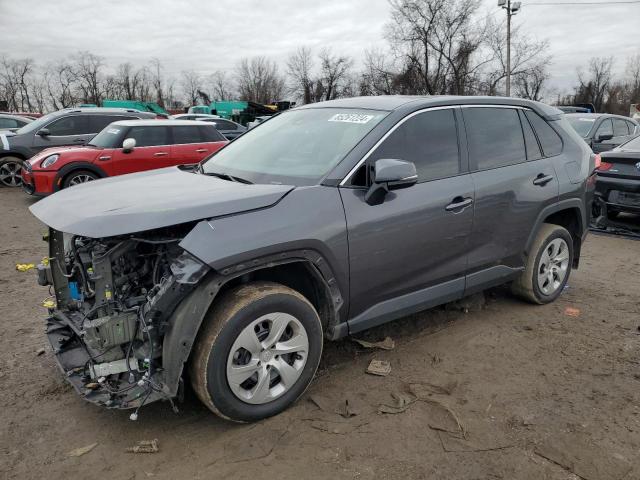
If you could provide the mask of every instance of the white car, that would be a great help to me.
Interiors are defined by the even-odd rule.
[[[217,119],[222,117],[217,115],[205,114],[190,113],[181,114],[173,115],[170,118],[178,120],[192,120],[213,119]]]

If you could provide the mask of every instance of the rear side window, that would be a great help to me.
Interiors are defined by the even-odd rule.
[[[51,136],[64,136],[79,135],[95,133],[91,128],[88,116],[86,115],[77,115],[73,116],[67,116],[54,121],[45,127],[49,130]]]
[[[517,110],[508,108],[463,108],[471,162],[475,162],[476,169],[483,170],[512,165],[526,161],[525,142]]]
[[[0,128],[16,128],[22,125],[19,125],[17,121],[15,119],[7,118],[0,118]]]
[[[213,142],[226,141],[226,138],[220,133],[217,130],[213,125],[209,124],[204,124],[198,127],[203,135],[203,142]]]
[[[125,136],[125,138],[132,138],[136,140],[136,147],[160,146],[169,144],[167,127],[161,126],[133,126]]]
[[[525,143],[527,160],[536,160],[542,158],[542,153],[535,135],[530,124],[526,117],[522,111],[519,112],[520,118],[524,134]]]
[[[421,113],[407,120],[395,130],[375,151],[370,159],[370,163],[382,158],[410,161],[414,163],[418,174],[418,182],[422,182],[456,175],[460,173],[459,149],[455,117],[452,108]]]
[[[627,121],[628,126],[630,134],[632,135],[636,133],[636,126],[634,123],[630,122]]]
[[[536,134],[542,148],[543,153],[545,157],[554,156],[560,154],[563,146],[561,137],[558,134],[546,121],[534,112],[529,110],[525,110],[525,114]]]
[[[625,136],[629,135],[629,131],[627,126],[627,122],[621,119],[615,118],[613,120],[613,133],[615,137],[621,136]]]
[[[201,132],[198,126],[176,126],[172,127],[173,137],[174,144],[186,144],[201,143],[205,140],[202,137]]]

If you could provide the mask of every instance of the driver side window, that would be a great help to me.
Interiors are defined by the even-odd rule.
[[[51,136],[68,136],[95,133],[91,131],[88,116],[76,115],[74,116],[69,116],[56,120],[45,127],[49,130]]]
[[[601,123],[596,132],[596,137],[600,135],[613,135],[613,127],[611,119],[606,119]]]
[[[418,182],[423,182],[453,176],[460,173],[460,163],[456,122],[453,109],[439,109],[441,110],[426,111],[411,117],[394,130],[373,153],[368,161],[369,165],[373,165],[377,159],[394,159],[414,162],[418,176]]]

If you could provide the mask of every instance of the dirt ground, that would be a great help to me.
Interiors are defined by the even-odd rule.
[[[362,338],[379,341],[389,335],[396,343],[390,351],[365,349],[351,340],[327,344],[318,376],[306,394],[286,413],[256,424],[236,426],[209,413],[189,390],[176,415],[165,402],[144,407],[136,423],[129,420],[129,412],[104,410],[82,401],[64,381],[43,335],[45,310],[39,306],[48,291],[36,285],[33,272],[17,273],[15,263],[37,262],[46,254],[41,225],[26,209],[34,201],[18,190],[0,189],[3,218],[0,230],[0,300],[2,305],[0,347],[0,477],[10,479],[82,479],[341,478],[511,479],[640,479],[640,303],[640,241],[591,234],[584,248],[581,268],[572,275],[569,285],[557,303],[537,307],[517,301],[503,288],[487,292],[485,302],[474,299],[403,319],[366,333]],[[372,358],[390,361],[392,370],[387,378],[364,374]],[[159,452],[151,454],[126,453],[126,448],[149,439],[158,439]],[[73,450],[95,444],[94,448],[80,456],[71,456]]]

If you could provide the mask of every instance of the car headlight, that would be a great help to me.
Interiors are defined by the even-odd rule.
[[[59,158],[59,154],[54,154],[46,157],[41,163],[41,167],[43,168],[47,168],[51,166],[56,163]]]

